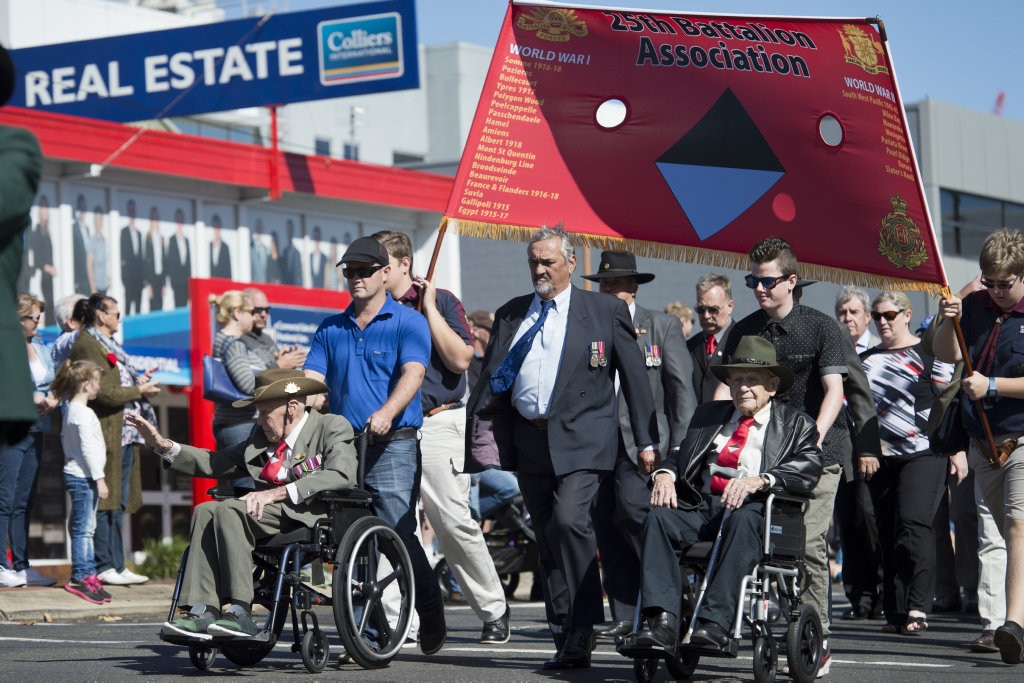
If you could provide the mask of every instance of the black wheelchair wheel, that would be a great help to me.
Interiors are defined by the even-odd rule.
[[[499,575],[499,578],[502,584],[504,594],[506,598],[512,598],[519,585],[520,575],[517,571],[513,573]]]
[[[657,672],[658,665],[660,660],[656,658],[638,658],[634,660],[634,673],[638,683],[650,683],[654,678]]]
[[[434,569],[435,577],[439,586],[443,600],[447,601],[451,598],[452,592],[447,579],[448,566],[445,558],[441,558],[435,565]]]
[[[207,671],[212,664],[216,657],[216,649],[212,647],[203,645],[190,645],[188,648],[189,658],[193,666],[200,671]]]
[[[308,672],[313,673],[318,673],[322,672],[329,658],[329,644],[327,634],[319,629],[313,629],[306,632],[302,639],[301,648],[302,660]]]
[[[753,651],[753,663],[754,679],[759,683],[774,683],[778,672],[778,645],[770,633],[755,639]]]
[[[407,550],[397,533],[377,517],[363,517],[354,522],[346,531],[338,547],[333,579],[333,607],[336,625],[347,653],[361,667],[369,669],[386,667],[403,645],[407,634],[415,596],[411,563]],[[397,617],[389,620],[383,602],[384,592],[389,589],[400,591],[401,600]]]
[[[800,683],[811,683],[815,680],[820,661],[823,642],[821,623],[815,609],[805,604],[800,610],[798,618],[791,621],[787,634],[787,661],[789,668],[789,676]]]
[[[670,675],[673,680],[685,680],[691,678],[696,670],[700,660],[700,656],[692,653],[684,652],[681,648],[677,647],[676,654],[672,657],[666,658],[666,667]]]

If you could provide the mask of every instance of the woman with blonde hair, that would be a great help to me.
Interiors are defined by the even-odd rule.
[[[50,353],[36,333],[46,304],[31,294],[22,293],[17,296],[16,304],[17,312],[26,343],[30,371],[33,383],[33,399],[40,417],[23,438],[15,443],[4,442],[0,449],[0,588],[24,585],[45,586],[55,585],[56,581],[40,575],[28,565],[28,537],[29,523],[37,487],[39,466],[42,454],[43,433],[49,429],[49,412],[57,403],[48,397],[48,385],[53,380],[54,371]],[[8,540],[12,561],[11,569],[6,566]]]
[[[250,395],[255,391],[254,368],[261,368],[259,360],[252,356],[240,337],[253,328],[253,300],[240,290],[229,290],[219,296],[211,295],[208,303],[216,309],[216,321],[220,328],[213,341],[212,355],[222,361],[230,379],[240,392]],[[252,407],[234,408],[228,403],[217,402],[214,415],[213,430],[218,450],[244,442],[248,437],[255,423],[255,411]]]

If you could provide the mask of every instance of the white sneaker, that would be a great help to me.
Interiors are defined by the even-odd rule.
[[[27,583],[23,572],[16,572],[3,566],[0,566],[0,587],[14,587],[23,586]]]
[[[128,585],[132,582],[124,577],[113,568],[109,568],[96,576],[102,583],[110,585]]]
[[[40,574],[30,567],[18,573],[24,578],[26,586],[53,586],[57,583],[55,579],[44,576]]]
[[[134,584],[142,584],[149,581],[149,577],[143,575],[137,574],[126,568],[119,573],[119,575],[123,584],[131,585]]]

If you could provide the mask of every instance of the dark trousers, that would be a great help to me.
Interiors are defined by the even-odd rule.
[[[612,621],[633,620],[640,586],[637,578],[640,574],[641,537],[643,524],[650,509],[650,492],[647,484],[649,477],[640,473],[636,465],[621,452],[613,473],[605,478],[601,485],[597,504],[594,510],[593,520],[599,553],[603,587],[609,603]]]
[[[965,599],[976,601],[979,576],[979,564],[978,560],[979,546],[977,507],[974,496],[974,471],[970,470],[968,476],[958,486],[954,476],[947,475],[947,485],[948,495],[943,496],[933,524],[936,536],[936,563],[937,569],[935,597],[949,603],[955,603],[963,586]],[[955,538],[950,538],[950,523],[952,523]]]
[[[97,575],[111,568],[121,573],[125,568],[125,554],[123,544],[122,529],[123,515],[129,500],[131,475],[135,454],[135,444],[122,446],[121,459],[121,491],[110,491],[110,496],[119,501],[119,506],[112,510],[98,510],[96,514],[97,521],[94,536],[94,550]]]
[[[696,510],[652,508],[643,526],[642,569],[642,609],[658,608],[679,617],[682,594],[679,564],[682,554],[696,542],[714,540],[722,523],[724,509],[716,498],[713,505],[707,500]],[[737,608],[742,578],[750,573],[762,555],[762,536],[764,528],[764,502],[751,502],[733,511],[724,525],[719,552],[698,617],[716,623],[726,630],[731,631]]]
[[[840,540],[843,556],[842,574],[845,593],[853,608],[861,610],[868,614],[875,612],[880,596],[882,577],[878,531],[874,506],[867,482],[859,477],[849,482],[842,478],[838,487],[834,512],[840,531]]]
[[[534,427],[520,420],[515,429],[514,442],[519,460],[519,483],[537,539],[541,576],[543,580],[547,617],[554,634],[568,628],[587,629],[604,620],[596,541],[591,518],[601,480],[608,473],[594,470],[582,470],[556,476],[552,466],[546,431]]]
[[[931,608],[935,583],[935,534],[933,522],[941,498],[945,491],[945,474],[948,460],[928,454],[882,458],[880,467],[870,482],[878,526],[883,572],[883,604],[887,621],[901,626],[911,609],[927,613]]]

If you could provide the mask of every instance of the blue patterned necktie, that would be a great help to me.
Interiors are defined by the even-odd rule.
[[[489,381],[492,394],[499,394],[511,388],[525,359],[529,352],[535,337],[542,327],[550,310],[554,307],[554,300],[542,301],[542,308],[539,318],[511,348]]]

